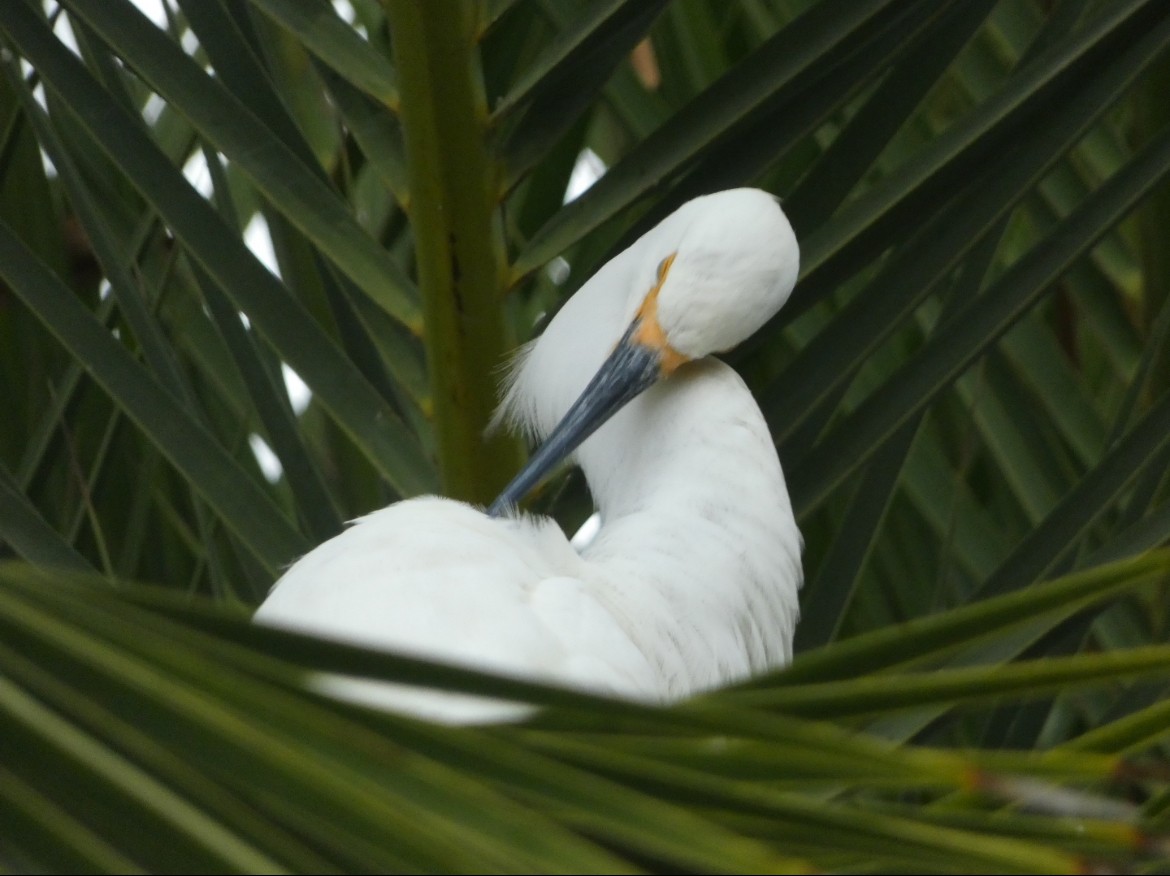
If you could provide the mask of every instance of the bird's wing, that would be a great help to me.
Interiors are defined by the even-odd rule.
[[[655,697],[654,669],[616,622],[589,584],[589,568],[573,551],[553,522],[528,519],[491,519],[467,505],[443,499],[423,498],[400,503],[370,514],[290,567],[255,616],[258,622],[370,647],[408,654],[532,680],[564,684],[643,699]],[[491,720],[508,715],[451,700],[449,710],[427,692],[406,692],[351,679],[324,687],[338,695],[447,720]]]

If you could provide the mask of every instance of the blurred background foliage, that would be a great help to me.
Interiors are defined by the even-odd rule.
[[[0,5],[0,646],[0,868],[16,870],[626,870],[1077,871],[1099,867],[1160,871],[1168,865],[1169,602],[1170,306],[1170,8],[1160,0],[348,0],[163,0],[141,11],[128,0],[8,0]],[[797,659],[789,670],[667,710],[638,707],[255,629],[246,620],[283,566],[354,517],[401,497],[436,491],[482,503],[517,469],[524,451],[514,438],[483,438],[501,363],[598,266],[686,198],[744,184],[780,194],[802,244],[803,274],[789,305],[730,359],[753,388],[775,435],[807,547]],[[550,707],[532,723],[500,728],[440,728],[322,700],[302,685],[307,667],[510,696]],[[570,473],[532,502],[572,532],[592,511],[584,482]]]

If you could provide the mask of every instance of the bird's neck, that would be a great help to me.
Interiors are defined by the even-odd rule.
[[[601,514],[602,529],[583,555],[599,571],[600,587],[618,617],[640,618],[641,628],[627,630],[636,641],[679,643],[659,656],[667,683],[682,693],[726,683],[788,662],[797,612],[797,590],[801,583],[800,540],[777,455],[760,411],[739,377],[723,363],[711,360],[691,364],[631,404],[584,445],[578,455]],[[644,618],[655,618],[655,629],[646,629]]]

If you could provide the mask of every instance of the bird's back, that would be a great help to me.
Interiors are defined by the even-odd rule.
[[[255,616],[259,623],[315,634],[347,643],[385,649],[497,673],[644,699],[656,699],[656,682],[652,665],[593,595],[588,580],[589,568],[574,552],[554,522],[539,518],[491,519],[470,506],[447,499],[424,497],[395,504],[370,514],[290,567]],[[335,677],[317,684],[323,691],[385,708],[409,711],[440,720],[490,720],[522,713],[502,704]]]

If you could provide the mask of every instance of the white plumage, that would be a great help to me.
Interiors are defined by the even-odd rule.
[[[640,367],[655,372],[630,392],[638,393],[575,450],[602,519],[597,537],[578,555],[552,520],[487,514],[466,504],[430,496],[401,502],[368,515],[294,564],[255,615],[258,622],[492,671],[653,702],[667,702],[782,665],[789,659],[801,577],[800,540],[776,452],[760,411],[738,374],[707,355],[740,343],[783,305],[797,276],[798,252],[791,228],[774,198],[743,188],[690,201],[597,272],[564,307],[517,364],[501,415],[539,439],[547,439],[581,395],[615,348],[633,347]],[[446,721],[490,721],[524,714],[509,704],[350,679],[326,678],[318,686],[341,697]],[[579,435],[554,446],[553,459],[572,450]],[[595,407],[592,395],[577,409]]]

